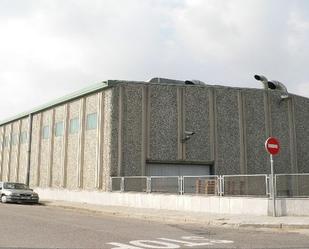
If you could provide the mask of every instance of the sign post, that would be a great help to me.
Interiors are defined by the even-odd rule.
[[[280,148],[279,142],[276,138],[272,137],[270,137],[266,140],[265,144],[265,148],[266,150],[270,155],[271,173],[271,194],[273,202],[273,216],[276,217],[276,198],[275,187],[274,170],[273,159],[273,155],[275,155],[279,152]]]

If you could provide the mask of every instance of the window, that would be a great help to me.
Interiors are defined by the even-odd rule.
[[[23,131],[20,136],[20,143],[23,144],[27,142],[27,132],[25,131]]]
[[[86,129],[89,130],[98,128],[97,127],[97,113],[90,113],[92,114],[88,114],[87,117]]]
[[[48,126],[44,126],[42,132],[43,139],[48,139],[49,137],[49,126],[47,125]]]
[[[79,129],[79,118],[77,117],[78,118],[74,118],[70,120],[70,126],[69,130],[70,134],[73,134],[78,133]]]
[[[56,137],[63,136],[63,132],[64,128],[63,121],[59,122],[58,121],[55,125],[55,135]]]
[[[17,134],[13,134],[12,137],[12,144],[13,146],[18,144],[18,135]]]

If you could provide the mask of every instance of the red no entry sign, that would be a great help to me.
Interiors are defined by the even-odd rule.
[[[268,153],[272,155],[274,155],[278,153],[280,149],[279,141],[275,138],[274,137],[270,137],[266,140],[265,145],[265,147]]]

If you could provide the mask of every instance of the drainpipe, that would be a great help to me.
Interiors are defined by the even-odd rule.
[[[28,124],[28,137],[27,154],[27,163],[26,180],[26,185],[29,186],[30,180],[30,172],[31,154],[31,150],[32,132],[32,128],[33,114],[29,114],[28,119],[29,119]]]

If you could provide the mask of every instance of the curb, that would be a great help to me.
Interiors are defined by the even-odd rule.
[[[220,226],[236,228],[241,228],[270,229],[291,229],[295,230],[302,229],[309,229],[309,224],[293,224],[277,223],[279,224],[274,223],[268,224],[270,223],[255,223],[233,222],[229,222],[226,220],[222,221],[201,219],[189,217],[170,216],[166,216],[151,214],[142,213],[140,214],[121,211],[109,210],[101,210],[93,208],[80,206],[68,205],[64,205],[60,203],[42,201],[41,204],[45,206],[62,208],[69,210],[74,210],[88,212],[95,214],[102,214],[112,216],[125,217],[130,218],[134,218],[151,221],[171,222],[174,223],[188,223],[205,225],[216,226]]]

